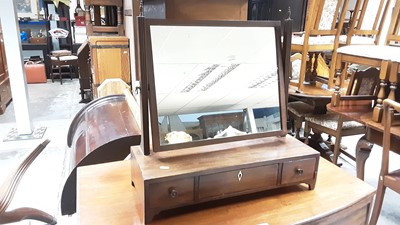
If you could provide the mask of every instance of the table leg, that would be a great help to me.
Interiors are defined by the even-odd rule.
[[[373,145],[370,141],[369,142],[364,134],[359,140],[357,143],[356,148],[356,164],[357,178],[364,180],[364,176],[365,164],[366,160],[368,159],[372,149]]]

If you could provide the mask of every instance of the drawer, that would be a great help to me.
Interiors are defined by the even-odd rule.
[[[278,164],[274,164],[270,165],[256,167],[240,169],[236,170],[201,176],[199,178],[199,199],[221,196],[228,194],[239,192],[244,192],[246,191],[251,192],[252,189],[256,189],[270,187],[277,185],[278,170]]]
[[[306,159],[302,159],[300,160],[288,161],[283,163],[282,176],[281,184],[287,184],[301,181],[314,178],[316,163],[316,158],[310,158]]]
[[[179,179],[158,183],[154,183],[149,185],[148,194],[146,194],[149,198],[148,200],[150,204],[150,208],[165,207],[176,206],[178,205],[192,202],[194,199],[194,177]]]
[[[11,90],[10,85],[9,78],[7,78],[2,82],[0,82],[0,100],[1,104],[4,104],[8,102],[11,98]]]

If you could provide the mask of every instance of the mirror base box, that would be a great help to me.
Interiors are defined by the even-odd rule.
[[[248,194],[291,185],[307,184],[310,190],[315,189],[319,159],[319,153],[313,149],[290,136],[286,137],[269,137],[232,143],[204,146],[165,152],[153,153],[149,156],[143,155],[142,149],[138,146],[131,147],[132,181],[136,194],[135,205],[140,213],[141,221],[148,224],[162,211],[186,207],[206,202]],[[238,198],[238,202],[244,199]]]

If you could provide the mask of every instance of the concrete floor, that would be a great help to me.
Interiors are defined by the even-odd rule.
[[[16,127],[14,114],[13,103],[8,106],[6,113],[0,116],[0,185],[8,173],[19,164],[25,154],[33,149],[46,138],[51,139],[50,143],[29,168],[18,187],[18,190],[9,209],[21,207],[31,207],[39,209],[55,216],[58,220],[58,224],[78,224],[76,214],[72,216],[60,216],[60,204],[61,192],[66,178],[69,172],[69,149],[66,144],[66,139],[69,125],[74,116],[84,105],[79,103],[80,100],[78,79],[72,81],[68,80],[62,85],[57,81],[54,83],[49,82],[45,84],[29,84],[28,87],[30,99],[30,112],[34,127],[48,127],[42,139],[18,141],[3,142],[4,138],[12,128]],[[400,224],[400,196],[392,191],[387,189],[387,191],[379,223],[383,225]],[[366,182],[376,187],[380,166],[381,148],[375,145],[373,151],[366,165]],[[342,168],[355,176],[355,163],[341,156],[340,160],[343,164]],[[343,143],[350,149],[353,149],[360,136],[344,137]],[[21,225],[38,224],[44,224],[39,222],[27,220],[15,224]],[[392,162],[400,162],[400,156],[393,154]],[[343,189],[340,191],[346,191],[346,184],[343,184]]]

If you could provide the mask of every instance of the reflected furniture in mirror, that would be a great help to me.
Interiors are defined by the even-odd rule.
[[[378,185],[373,211],[371,217],[370,224],[373,225],[377,224],[381,209],[386,189],[389,188],[396,192],[400,194],[400,172],[397,166],[395,170],[389,171],[389,166],[390,152],[392,144],[391,145],[392,140],[391,136],[395,136],[398,140],[400,137],[400,130],[398,125],[398,121],[395,123],[395,118],[399,118],[398,113],[400,110],[400,103],[389,99],[385,99],[383,103],[383,123],[384,128],[383,133],[383,146],[382,155],[381,168],[378,181]]]
[[[57,222],[56,218],[47,213],[37,209],[33,208],[26,207],[18,208],[11,210],[7,210],[13,199],[14,195],[17,190],[18,185],[22,178],[24,174],[29,167],[45,148],[51,140],[45,140],[34,149],[33,151],[29,152],[25,158],[12,174],[11,172],[6,178],[4,182],[0,187],[0,224],[4,224],[13,223],[19,222],[23,220],[35,220],[43,222],[47,224],[56,224]]]
[[[140,213],[140,220],[144,223],[148,223],[157,218],[163,211],[266,190],[303,183],[311,190],[315,187],[319,158],[318,152],[286,135],[286,91],[284,73],[281,46],[281,23],[277,21],[188,21],[147,19],[138,16],[140,64],[142,141],[140,146],[131,147],[132,180]]]
[[[354,160],[356,158],[340,148],[342,147],[340,145],[342,137],[352,135],[361,134],[365,133],[365,125],[356,121],[347,120],[343,115],[332,113],[328,113],[326,114],[309,114],[305,116],[305,127],[304,132],[305,140],[305,144],[309,144],[309,137],[311,130],[315,133],[325,133],[329,135],[328,143],[330,148],[333,145],[333,156],[331,160],[335,164],[337,164],[339,154],[342,153]],[[361,101],[368,101],[375,100],[378,87],[378,77],[379,71],[374,68],[370,68],[364,71],[357,71],[351,78],[347,88],[346,95],[341,96],[341,100],[350,99]],[[331,140],[331,136],[335,138],[334,145]]]

